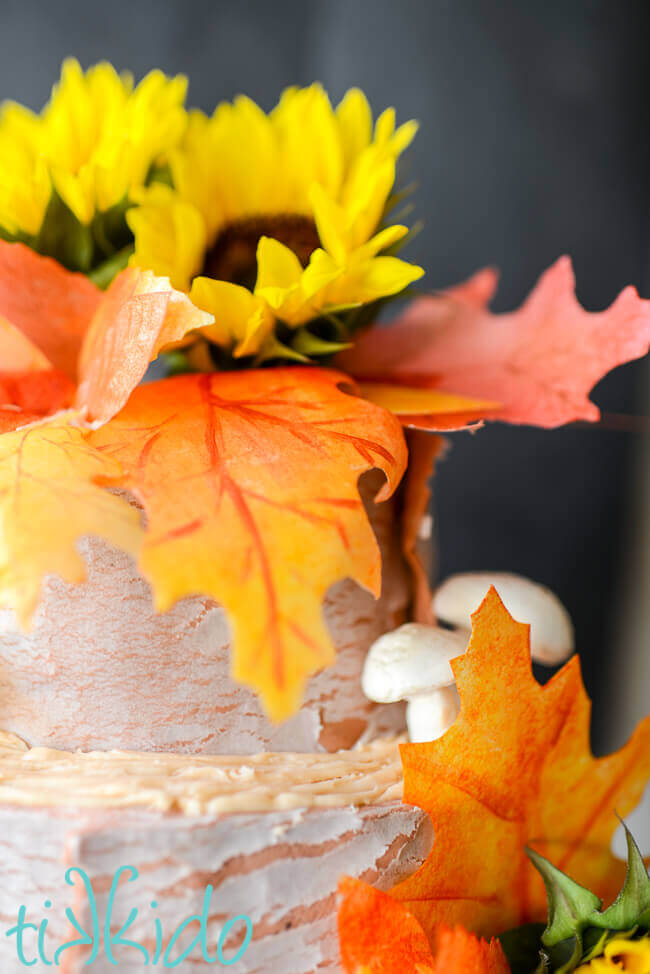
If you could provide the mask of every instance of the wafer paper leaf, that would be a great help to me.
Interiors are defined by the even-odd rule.
[[[650,346],[650,301],[640,299],[635,289],[628,286],[606,311],[587,313],[576,300],[574,276],[569,258],[563,257],[544,273],[524,304],[514,312],[495,315],[486,308],[496,286],[496,272],[485,269],[461,286],[414,301],[392,326],[372,328],[341,356],[342,366],[360,379],[416,385],[462,396],[502,403],[501,412],[483,413],[487,418],[551,428],[576,420],[598,420],[599,409],[587,396],[595,384],[614,367],[646,354]]]
[[[90,534],[102,537],[126,551],[136,555],[141,541],[140,515],[125,499],[113,495],[96,484],[98,478],[115,478],[120,471],[116,461],[94,451],[85,441],[81,431],[65,423],[53,422],[0,435],[0,604],[13,607],[22,623],[27,624],[37,604],[43,578],[54,573],[72,583],[84,579],[84,566],[76,547],[79,537]]]
[[[379,466],[389,479],[378,498],[383,499],[396,487],[406,466],[406,448],[400,424],[391,414],[338,388],[350,379],[338,373],[310,367],[182,376],[138,387],[121,413],[89,438],[106,456],[116,458],[126,473],[117,481],[134,492],[144,505],[148,526],[140,567],[152,584],[157,608],[164,611],[184,595],[210,595],[228,609],[234,638],[233,677],[258,689],[271,716],[280,720],[296,710],[307,677],[333,661],[334,649],[323,619],[322,600],[331,584],[350,576],[378,596],[381,578],[379,550],[357,490],[358,477],[365,471]]]
[[[492,934],[547,917],[544,884],[524,852],[528,844],[605,902],[610,902],[621,888],[626,867],[610,851],[612,836],[619,823],[616,811],[625,816],[637,804],[650,777],[650,717],[641,723],[625,748],[607,757],[593,758],[589,744],[590,704],[582,683],[577,656],[573,658],[543,687],[532,676],[528,626],[513,620],[492,588],[473,617],[473,634],[466,654],[452,663],[462,704],[458,719],[443,737],[431,743],[402,745],[405,780],[404,800],[429,812],[436,833],[432,852],[421,869],[391,892],[417,916],[428,933],[439,923],[460,924],[478,933]]]

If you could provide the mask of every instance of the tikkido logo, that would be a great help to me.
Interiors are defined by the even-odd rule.
[[[48,918],[44,918],[37,924],[28,920],[26,906],[20,905],[16,924],[6,931],[6,937],[15,938],[18,961],[26,967],[34,967],[39,961],[46,966],[60,966],[61,958],[67,950],[92,948],[83,966],[91,965],[98,958],[102,943],[104,949],[102,959],[117,967],[123,961],[133,963],[136,953],[140,953],[142,966],[150,967],[176,968],[194,952],[200,952],[204,963],[231,966],[242,958],[250,945],[253,929],[251,919],[243,913],[228,919],[221,930],[216,947],[216,954],[211,956],[208,951],[208,919],[213,887],[209,884],[205,888],[201,913],[190,915],[179,924],[168,939],[164,939],[163,926],[159,916],[155,915],[158,904],[153,900],[149,905],[153,913],[153,935],[145,936],[150,948],[125,936],[140,915],[142,924],[142,916],[137,908],[132,908],[117,933],[111,932],[120,879],[125,876],[128,883],[138,880],[138,870],[132,866],[122,866],[115,872],[101,923],[95,892],[90,879],[83,869],[73,866],[65,872],[65,881],[68,886],[83,888],[89,920],[87,931],[69,906],[65,910],[65,916],[80,936],[62,944],[48,958],[46,946]],[[181,940],[187,940],[187,931],[197,922],[200,929],[190,942],[181,948]],[[226,957],[225,946],[229,938],[240,944],[236,948],[230,947]],[[50,910],[53,902],[45,900],[44,909]],[[119,956],[114,955],[117,947]]]

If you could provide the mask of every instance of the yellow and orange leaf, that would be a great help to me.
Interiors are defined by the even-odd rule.
[[[344,877],[339,884],[340,901],[338,915],[339,940],[344,974],[509,974],[510,969],[500,944],[495,941],[487,942],[459,927],[453,929],[443,926],[434,929],[431,944],[418,921],[400,902],[360,880]]]
[[[37,604],[43,576],[53,573],[73,583],[84,579],[84,564],[76,548],[77,539],[88,534],[98,535],[135,555],[139,548],[142,532],[138,511],[125,500],[96,485],[97,478],[115,478],[119,472],[118,464],[89,447],[80,431],[62,420],[0,435],[0,604],[14,608],[21,622],[27,624]]]
[[[402,745],[405,782],[404,801],[424,808],[431,815],[435,836],[432,852],[422,867],[390,893],[408,906],[430,935],[437,923],[459,924],[479,934],[494,934],[522,924],[546,919],[546,899],[543,883],[524,852],[525,844],[531,845],[569,875],[609,903],[621,887],[625,868],[610,852],[611,838],[619,823],[615,813],[625,817],[638,802],[650,777],[650,717],[641,723],[625,748],[607,757],[594,759],[589,746],[590,703],[583,688],[577,656],[573,658],[543,687],[532,677],[528,625],[513,621],[493,588],[473,617],[473,633],[466,654],[452,663],[462,704],[458,719],[443,737],[430,743]]]
[[[139,566],[153,587],[157,608],[164,611],[184,595],[205,594],[223,604],[229,613],[234,639],[233,677],[258,689],[272,718],[282,719],[297,709],[307,677],[332,662],[335,652],[323,619],[322,600],[330,585],[349,576],[377,595],[380,587],[380,555],[358,492],[357,481],[362,472],[379,466],[389,480],[377,497],[381,501],[397,486],[406,466],[406,446],[399,422],[389,413],[338,388],[350,379],[338,373],[308,367],[182,376],[138,387],[119,416],[89,436],[92,444],[121,463],[125,475],[118,480],[141,500],[149,523]]]
[[[397,415],[404,426],[435,431],[452,431],[466,428],[480,422],[483,418],[492,417],[497,418],[501,408],[501,404],[490,400],[473,399],[440,391],[434,388],[428,388],[426,384],[417,385],[415,380],[398,383],[366,380],[359,383],[360,392],[364,397]]]

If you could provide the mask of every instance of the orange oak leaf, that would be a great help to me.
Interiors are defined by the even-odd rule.
[[[47,367],[62,372],[79,385],[75,403],[94,422],[105,422],[123,406],[132,390],[143,377],[149,364],[165,346],[177,343],[190,331],[211,324],[213,317],[195,308],[184,294],[173,289],[166,278],[156,277],[152,272],[129,268],[120,272],[105,294],[83,275],[67,271],[54,260],[40,256],[22,244],[0,241],[0,371],[41,371]],[[50,414],[60,407],[53,402]]]
[[[344,877],[339,884],[338,930],[342,963],[345,974],[508,974],[510,969],[500,944],[496,941],[484,941],[460,927],[452,929],[442,925],[434,930],[431,945],[418,920],[400,902],[360,880]]]
[[[84,335],[91,319],[102,299],[102,292],[84,275],[67,271],[53,259],[40,256],[23,244],[0,241],[0,315],[40,351],[52,368],[63,371],[72,379],[76,378],[77,361]],[[24,367],[6,360],[7,353],[0,343],[0,367],[10,371]]]
[[[650,301],[640,299],[634,287],[627,287],[607,310],[590,314],[578,304],[570,260],[564,256],[546,271],[519,310],[494,316],[486,307],[496,288],[497,274],[486,269],[456,288],[414,301],[401,318],[388,327],[373,328],[357,341],[354,348],[341,355],[342,366],[363,381],[370,380],[423,386],[458,395],[503,403],[501,411],[483,415],[514,423],[552,428],[575,420],[598,420],[600,411],[587,394],[610,369],[646,354],[650,346]]]
[[[134,556],[139,549],[142,534],[139,512],[124,499],[114,495],[96,484],[98,478],[115,478],[120,471],[117,462],[96,452],[86,443],[82,432],[67,423],[52,422],[0,436],[0,604],[13,606],[23,626],[27,624],[37,603],[43,576],[53,573],[73,583],[84,579],[84,564],[76,549],[76,541],[85,534],[100,535]]]
[[[28,373],[32,371],[41,371],[51,367],[47,358],[33,342],[28,339],[21,331],[4,318],[0,316],[0,372],[7,371]]]
[[[532,677],[528,626],[513,620],[493,588],[473,616],[472,636],[466,654],[452,664],[461,701],[460,715],[445,736],[431,743],[402,745],[405,784],[404,801],[421,807],[431,815],[435,836],[432,852],[422,867],[390,893],[411,908],[429,934],[438,923],[459,924],[483,936],[547,917],[544,884],[525,854],[524,845],[530,844],[570,876],[609,902],[621,887],[625,868],[610,852],[611,838],[619,823],[615,813],[625,816],[637,804],[650,777],[650,717],[641,723],[625,748],[605,758],[593,758],[589,745],[590,704],[581,680],[578,658],[574,657],[543,687]]]
[[[233,677],[258,689],[272,718],[282,719],[297,709],[306,677],[332,662],[335,651],[323,619],[322,600],[328,588],[339,579],[351,577],[377,595],[380,587],[380,555],[356,487],[360,474],[376,466],[384,470],[388,481],[376,499],[385,499],[397,485],[406,466],[406,446],[399,422],[391,414],[338,388],[350,379],[333,371],[296,367],[182,376],[138,387],[119,416],[89,436],[90,443],[120,462],[125,474],[118,482],[133,492],[145,508],[148,528],[139,566],[152,585],[158,610],[166,610],[181,597],[199,593],[211,596],[228,609],[234,637]]]

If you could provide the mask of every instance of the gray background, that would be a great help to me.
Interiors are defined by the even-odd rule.
[[[377,111],[393,103],[401,120],[416,116],[423,125],[408,158],[407,178],[418,180],[417,209],[427,223],[408,254],[426,266],[428,287],[449,285],[489,262],[502,268],[502,286],[495,306],[502,311],[519,303],[542,270],[563,252],[573,255],[580,299],[590,310],[605,307],[628,282],[647,293],[649,136],[648,57],[650,6],[645,2],[523,2],[519,0],[401,0],[341,0],[254,2],[183,0],[88,2],[1,0],[0,5],[0,97],[13,97],[36,108],[44,103],[63,57],[73,53],[86,65],[104,57],[140,76],[153,66],[191,76],[190,102],[210,110],[216,101],[244,91],[269,109],[285,85],[322,80],[335,100],[353,83],[364,87]],[[452,455],[440,469],[434,492],[441,574],[475,568],[510,569],[548,583],[560,594],[574,617],[588,687],[595,701],[601,745],[610,699],[611,661],[618,646],[624,571],[632,562],[638,530],[628,511],[633,473],[647,435],[577,427],[553,432],[493,426],[475,436],[455,435]],[[621,368],[596,389],[596,400],[606,412],[647,411],[641,397],[646,383],[644,365]],[[645,601],[647,588],[640,586],[627,617]],[[648,654],[648,646],[638,646],[631,654]]]

